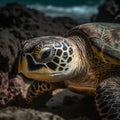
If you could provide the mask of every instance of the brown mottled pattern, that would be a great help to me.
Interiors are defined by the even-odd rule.
[[[79,35],[84,38],[85,38],[85,41],[87,37],[95,47],[99,49],[99,51],[103,52],[103,54],[107,54],[109,56],[113,58],[118,59],[120,60],[120,24],[103,23],[89,23],[91,24],[86,24],[78,26],[72,29],[68,34],[68,36],[70,35],[77,34],[78,31],[78,35]]]

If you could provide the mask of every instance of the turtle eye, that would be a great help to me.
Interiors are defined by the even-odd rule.
[[[35,59],[39,61],[41,60],[45,60],[45,59],[49,58],[52,52],[52,49],[48,47],[42,48],[37,47],[33,50],[32,54]]]
[[[51,48],[43,48],[42,52],[41,59],[45,59],[49,57],[50,56],[52,52]]]

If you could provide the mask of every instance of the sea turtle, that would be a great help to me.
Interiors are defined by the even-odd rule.
[[[39,37],[28,40],[24,42],[21,54],[19,58],[19,62],[18,69],[19,73],[23,73],[25,77],[32,79],[36,79],[31,84],[28,89],[27,98],[28,102],[32,101],[36,97],[39,95],[57,88],[60,87],[66,87],[70,90],[79,93],[91,95],[95,95],[96,106],[99,112],[99,114],[103,120],[120,120],[120,24],[104,23],[86,23],[88,24],[83,24],[73,28],[63,37],[59,36],[47,36]]]

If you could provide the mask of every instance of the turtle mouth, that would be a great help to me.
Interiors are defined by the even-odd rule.
[[[42,73],[29,71],[27,72],[22,71],[23,74],[27,73],[32,74],[36,75],[34,74],[38,75],[42,75],[47,76],[45,75],[49,76],[48,75],[52,76],[63,75],[64,73],[65,72],[61,72],[49,73],[44,73],[40,72]]]
[[[62,78],[65,78],[65,74],[64,76],[63,72],[47,73],[43,73],[35,72],[31,72],[27,71],[29,72],[24,71],[26,72],[23,71],[19,73],[25,77],[25,78],[29,79],[42,81],[51,82],[57,82],[65,80]]]

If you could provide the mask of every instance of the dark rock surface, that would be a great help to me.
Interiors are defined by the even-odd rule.
[[[111,22],[109,23],[113,22],[116,23],[120,23],[120,0],[106,0],[99,6],[98,10],[98,14],[93,16],[92,17],[92,22]]]
[[[23,79],[19,76],[18,75],[15,77],[11,79],[9,79],[8,74],[9,73],[6,73],[0,72],[0,108],[6,107],[9,106],[16,106],[20,107],[18,106],[24,106],[25,104],[25,102],[24,91],[25,93],[24,88],[24,84]]]
[[[2,109],[0,111],[0,120],[65,120],[57,115],[50,113],[46,112],[42,112],[31,109],[19,108],[13,107],[10,107]]]

